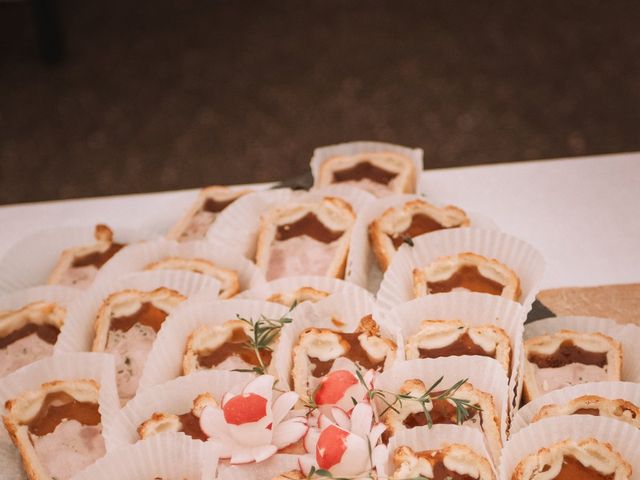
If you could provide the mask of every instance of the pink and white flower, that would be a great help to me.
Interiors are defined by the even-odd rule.
[[[305,417],[286,418],[300,397],[294,392],[285,392],[272,402],[274,377],[269,375],[262,375],[247,384],[239,394],[225,393],[220,407],[207,406],[203,411],[200,418],[201,429],[218,447],[221,459],[230,459],[230,464],[239,464],[265,461],[279,450],[296,442],[304,436],[308,429]]]
[[[369,401],[367,394],[368,390],[357,377],[355,373],[357,367],[354,363],[347,359],[343,358],[339,358],[334,363],[330,372],[321,379],[319,384],[314,393],[313,400],[321,412],[330,416],[331,407],[337,407],[346,412],[350,412],[355,407],[354,400],[359,403]],[[367,385],[371,388],[375,371],[369,370],[363,374],[363,379]]]

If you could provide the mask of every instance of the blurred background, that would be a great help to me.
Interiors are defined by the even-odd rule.
[[[0,203],[7,203],[188,188],[204,185],[269,181],[305,174],[314,147],[349,140],[381,140],[425,149],[425,168],[432,168],[640,150],[640,1],[502,1],[482,2],[442,0],[390,1],[293,0],[137,1],[34,1],[0,1]]]

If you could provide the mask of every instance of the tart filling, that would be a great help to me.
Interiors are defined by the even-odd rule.
[[[28,364],[51,355],[66,316],[66,309],[58,304],[39,301],[27,305],[16,310],[0,312],[0,378]]]
[[[397,249],[408,239],[437,230],[467,226],[470,222],[465,212],[456,207],[450,206],[440,208],[420,199],[408,201],[402,206],[390,208],[369,225],[369,236],[371,244],[381,270],[386,270]]]
[[[116,380],[120,399],[127,400],[134,396],[147,358],[157,334],[166,318],[185,297],[173,290],[162,287],[149,292],[134,290],[125,290],[111,294],[103,303],[98,313],[96,321],[96,333],[92,348],[93,352],[105,352],[114,354],[116,362]]]
[[[428,320],[422,322],[420,330],[407,338],[406,349],[407,359],[430,358],[473,355],[485,356],[496,359],[503,367],[508,375],[510,366],[511,350],[510,339],[504,330],[494,325],[487,325],[472,327],[458,320]]]
[[[609,417],[626,422],[640,429],[640,408],[633,403],[622,399],[610,399],[594,395],[586,395],[574,399],[562,405],[554,404],[543,406],[537,414],[533,417],[532,422],[535,422],[543,418],[555,416],[570,415],[588,415]]]
[[[210,393],[206,392],[199,395],[194,399],[192,408],[188,411],[181,414],[177,414],[158,412],[154,413],[148,420],[139,425],[137,430],[141,440],[157,434],[167,432],[181,432],[196,440],[206,441],[208,437],[202,430],[200,426],[200,416],[204,408],[208,406],[216,407],[218,405],[214,397]]]
[[[105,454],[105,449],[101,426],[101,416],[98,403],[99,386],[94,380],[76,380],[74,381],[56,381],[44,384],[39,389],[27,392],[6,404],[7,413],[3,418],[7,430],[20,452],[26,472],[31,480],[52,479],[66,480]]]
[[[496,480],[489,461],[464,444],[451,444],[437,450],[432,450],[416,452],[407,446],[398,447],[395,451],[393,457],[393,465],[394,469],[391,479],[397,480],[423,478],[437,480]]]
[[[583,333],[563,330],[551,335],[546,335],[529,339],[524,344],[526,360],[525,364],[524,392],[526,400],[531,400],[550,391],[569,386],[583,383],[612,380],[620,380],[621,375],[622,353],[621,345],[610,337],[599,333]]]
[[[319,301],[329,296],[329,292],[318,290],[312,287],[305,286],[291,292],[276,293],[267,298],[267,301],[281,304],[288,307],[308,301],[314,303]]]
[[[418,297],[434,293],[442,293],[454,291],[468,291],[484,293],[505,297],[517,301],[521,294],[519,278],[511,269],[494,259],[490,259],[476,254],[467,252],[458,254],[453,256],[441,257],[425,267],[413,269],[414,296]]]
[[[48,279],[48,284],[56,284],[70,286],[80,288],[84,288],[91,284],[100,268],[121,249],[127,245],[119,243],[113,241],[113,232],[107,225],[96,225],[94,235],[97,242],[93,245],[72,248],[63,251],[58,262],[54,268]]]
[[[219,298],[224,299],[228,299],[236,295],[240,290],[240,286],[237,272],[231,269],[228,269],[217,266],[212,262],[208,260],[199,258],[189,258],[169,257],[164,259],[150,264],[146,266],[145,270],[156,270],[160,269],[177,270],[184,270],[209,276],[216,279],[220,282],[220,289]]]
[[[262,216],[257,248],[256,263],[265,273],[267,280],[296,275],[312,275],[342,277],[344,273],[349,246],[351,228],[355,220],[355,215],[350,205],[339,198],[327,197],[318,202],[292,204],[270,210]]]
[[[578,441],[567,440],[539,450],[538,452],[527,456],[518,464],[511,478],[513,480],[627,480],[631,478],[632,470],[631,466],[610,444],[599,441],[593,438],[589,438]]]
[[[166,236],[170,239],[180,241],[186,241],[201,240],[205,238],[207,232],[218,216],[223,210],[237,199],[250,192],[247,190],[233,190],[226,187],[218,186],[211,186],[201,190],[196,200],[182,218],[172,228]]]

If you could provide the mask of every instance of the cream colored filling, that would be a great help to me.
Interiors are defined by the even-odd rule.
[[[41,339],[35,332],[12,343],[5,348],[0,349],[0,378],[20,368],[52,354],[54,346]]]
[[[338,246],[339,239],[331,243],[324,243],[304,235],[281,241],[276,241],[272,244],[266,274],[267,280],[272,280],[284,277],[302,275],[313,275],[324,276],[333,260]]]

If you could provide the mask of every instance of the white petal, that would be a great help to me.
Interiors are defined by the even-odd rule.
[[[374,446],[377,444],[382,434],[386,429],[386,425],[382,423],[377,423],[379,424],[374,425],[369,436],[369,440],[371,445]]]
[[[227,433],[228,428],[222,410],[216,407],[207,406],[203,410],[200,417],[200,427],[205,434],[210,437],[218,437]]]
[[[346,430],[350,431],[351,421],[349,415],[343,410],[337,407],[332,407],[331,412],[332,416],[336,424],[340,427]]]
[[[356,364],[351,360],[344,357],[338,357],[334,362],[330,370],[331,372],[341,370],[345,370],[351,372],[356,372]]]
[[[381,444],[375,447],[372,451],[371,458],[372,456],[372,463],[377,472],[379,478],[383,478],[386,474],[388,461],[389,461],[388,450],[386,446]]]
[[[255,460],[252,454],[253,447],[240,447],[234,449],[232,455],[230,459],[230,464],[242,464],[252,462]]]
[[[353,410],[351,416],[351,432],[363,438],[367,438],[371,430],[373,413],[371,406],[369,404],[359,403]]]
[[[236,394],[231,392],[226,392],[223,396],[221,400],[221,407],[222,407],[232,398],[236,396]]]
[[[273,445],[267,445],[259,447],[253,447],[252,451],[252,455],[256,462],[261,462],[271,457],[276,453],[278,449]]]
[[[305,419],[296,418],[295,419],[287,420],[274,427],[272,443],[279,449],[283,448],[296,442],[304,436],[308,429]]]
[[[329,416],[322,414],[321,413],[318,417],[318,426],[321,431],[331,425],[335,424],[335,423]]]
[[[315,454],[313,455],[304,455],[300,457],[299,458],[299,462],[300,468],[304,475],[308,475],[312,467],[316,466],[315,458]]]
[[[303,443],[305,450],[309,453],[315,455],[316,446],[321,432],[318,428],[309,428],[304,438]]]
[[[273,404],[272,411],[272,420],[274,425],[278,424],[284,419],[288,412],[292,409],[299,399],[299,395],[295,392],[286,392],[281,395],[277,398]]]
[[[273,390],[272,389],[275,379],[272,375],[260,375],[254,380],[248,383],[243,390],[244,394],[250,393],[254,393],[261,396],[269,401],[272,399]]]

